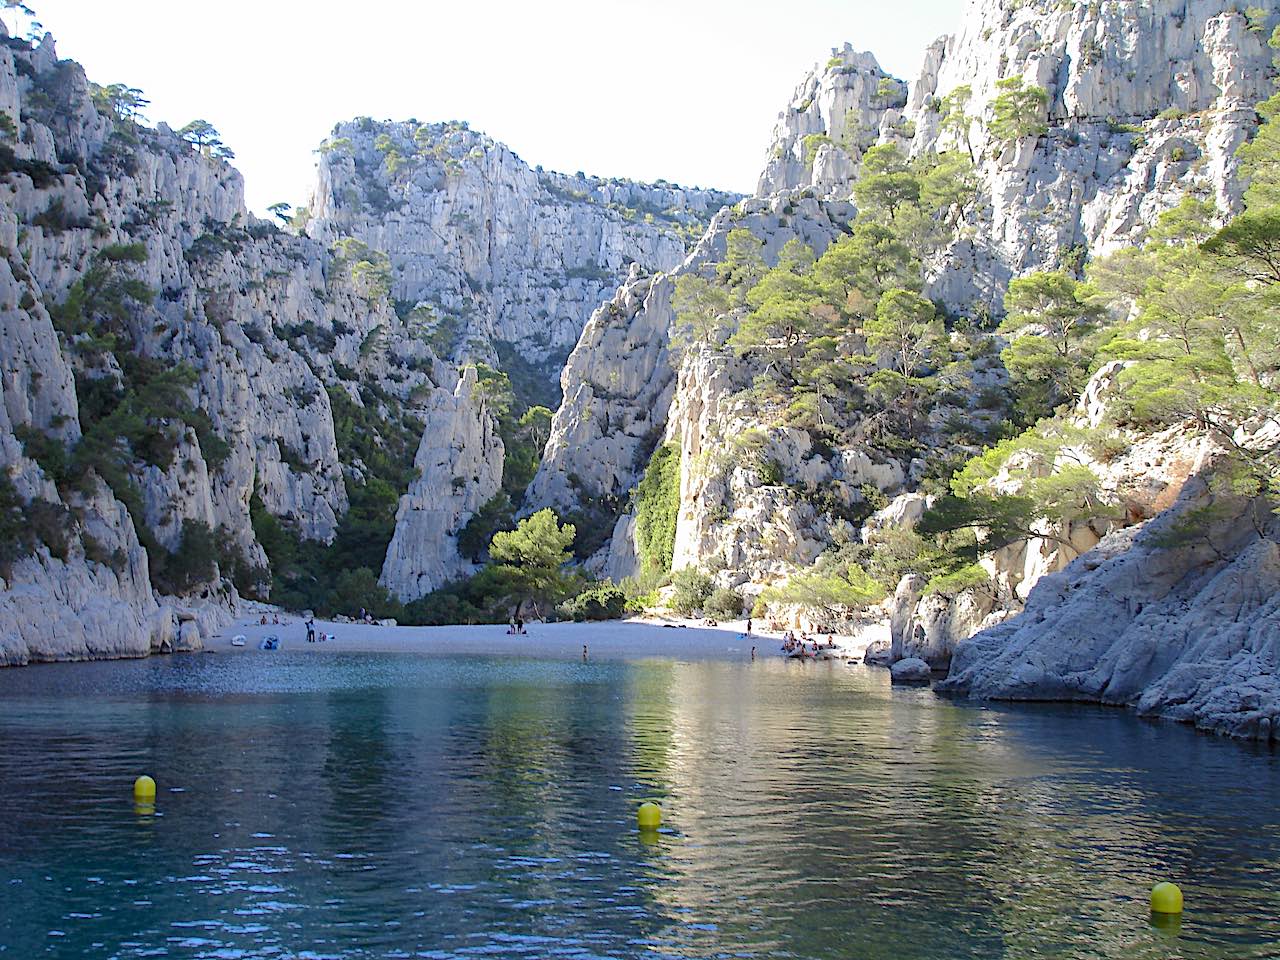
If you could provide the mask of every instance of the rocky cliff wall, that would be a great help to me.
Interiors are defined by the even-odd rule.
[[[339,124],[321,149],[319,180],[310,209],[309,234],[330,243],[349,235],[390,257],[392,297],[408,305],[427,304],[445,328],[438,341],[447,355],[505,366],[532,364],[551,385],[592,312],[624,281],[633,263],[646,273],[669,270],[681,262],[714,213],[739,197],[727,192],[549,172],[529,167],[511,150],[461,123],[371,122],[368,118]]]
[[[551,506],[565,513],[592,513],[595,524],[613,525],[663,436],[676,437],[679,429],[669,415],[676,391],[678,358],[669,344],[676,317],[670,301],[676,280],[684,273],[708,271],[724,256],[730,231],[745,228],[761,241],[761,254],[772,263],[788,240],[797,238],[819,251],[846,230],[852,211],[848,203],[781,198],[772,200],[746,200],[719,213],[696,248],[678,268],[666,274],[645,277],[637,270],[612,300],[595,312],[561,374],[564,400],[557,412],[539,470],[526,494],[526,509]]]
[[[1200,542],[1171,548],[1162,540],[1184,512],[1205,505],[1213,495],[1199,480],[1188,483],[1176,507],[1141,525],[1116,532],[1062,570],[1043,577],[1032,590],[1023,614],[957,644],[949,676],[940,689],[979,697],[1024,700],[1080,700],[1135,706],[1141,713],[1194,723],[1205,730],[1267,741],[1274,739],[1280,693],[1274,677],[1280,652],[1280,554],[1274,516],[1267,505],[1255,501],[1237,500]]]
[[[960,31],[930,47],[921,75],[910,88],[881,70],[873,56],[843,46],[802,81],[778,119],[756,200],[744,209],[792,209],[785,226],[767,224],[756,231],[761,238],[820,232],[831,217],[823,204],[850,199],[868,147],[889,142],[912,156],[953,148],[973,157],[980,195],[950,243],[926,263],[926,293],[959,315],[998,315],[1009,279],[1139,242],[1156,216],[1190,193],[1214,198],[1223,217],[1238,209],[1241,191],[1233,152],[1257,127],[1256,103],[1269,94],[1273,70],[1266,40],[1280,8],[1270,3],[1247,15],[1206,2],[1068,4],[975,0],[967,5]],[[625,298],[592,319],[565,369],[565,396],[542,469],[530,490],[530,502],[574,511],[591,498],[607,498],[606,522],[612,522],[660,436],[684,439],[678,558],[682,564],[738,562],[744,557],[728,545],[733,516],[761,513],[746,535],[751,544],[777,543],[771,562],[745,563],[739,572],[752,581],[772,566],[803,562],[830,533],[818,520],[773,529],[764,514],[783,515],[747,487],[752,470],[706,477],[704,448],[721,444],[713,459],[733,458],[724,441],[760,426],[751,410],[733,409],[706,394],[716,383],[742,389],[730,370],[677,378],[669,353],[657,339],[671,325],[670,284],[658,279],[639,300]],[[1045,89],[1044,134],[1002,142],[992,131],[1000,82],[1012,78]],[[786,482],[804,485],[807,453],[777,435],[779,461],[793,465]],[[723,252],[705,242],[678,273],[712,264]],[[1000,370],[980,371],[972,390],[999,385]],[[914,488],[910,464],[903,462],[903,486],[888,486],[889,495]],[[635,550],[626,544],[614,548],[613,569]],[[1030,568],[1051,567],[1055,560],[1022,558]],[[725,220],[718,217],[707,238],[725,234]],[[806,228],[815,198],[823,212]]]
[[[0,646],[7,661],[146,654],[193,630],[164,629],[158,590],[181,589],[185,598],[230,608],[236,592],[222,577],[239,567],[245,583],[260,582],[265,556],[250,521],[252,499],[305,539],[330,540],[347,505],[347,482],[360,479],[338,450],[330,390],[391,417],[425,408],[438,383],[451,396],[457,375],[318,243],[253,219],[244,208],[240,175],[224,161],[180,139],[164,125],[152,130],[116,109],[73,62],[58,60],[51,37],[35,47],[9,38],[0,49],[0,102],[13,130],[4,136],[0,234],[3,239],[4,414],[0,421],[0,451],[11,515],[36,531],[9,545],[0,600]],[[197,578],[157,577],[156,561],[169,564],[183,540],[184,520],[206,524],[216,539],[223,569]]]
[[[842,48],[805,78],[779,119],[760,184],[760,194],[807,189],[822,197],[849,198],[867,144],[894,142],[913,155],[950,149],[964,150],[976,161],[986,200],[966,231],[930,267],[930,294],[958,313],[999,312],[1009,279],[1032,270],[1055,268],[1080,256],[1106,254],[1141,239],[1159,215],[1188,194],[1213,198],[1223,216],[1238,211],[1241,194],[1235,151],[1257,128],[1256,104],[1270,95],[1273,69],[1267,40],[1280,15],[1276,2],[1259,3],[1247,14],[1212,0],[1162,0],[1141,4],[1120,0],[1065,4],[1050,0],[968,0],[959,31],[932,44],[908,100],[900,81],[886,77],[870,55]],[[1016,78],[1047,93],[1042,135],[1003,140],[992,130],[1000,82]]]
[[[501,487],[504,446],[477,388],[476,367],[465,367],[452,396],[441,390],[434,394],[414,463],[419,476],[399,503],[395,529],[381,574],[381,582],[404,601],[413,600],[475,571],[475,565],[458,553],[457,534],[465,524]]]

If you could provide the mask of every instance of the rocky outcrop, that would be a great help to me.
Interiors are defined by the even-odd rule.
[[[904,684],[926,684],[932,679],[932,671],[929,663],[920,658],[910,657],[894,663],[890,670],[892,682]]]
[[[981,197],[953,241],[927,264],[926,292],[958,314],[998,314],[1010,278],[1139,241],[1156,216],[1190,193],[1213,196],[1223,216],[1239,207],[1234,151],[1257,127],[1254,105],[1270,92],[1271,56],[1265,42],[1276,11],[1237,13],[1208,2],[1163,1],[1140,9],[1129,3],[1070,4],[972,0],[960,31],[929,48],[921,77],[911,90],[882,71],[872,56],[841,47],[802,81],[776,126],[757,198],[738,207],[751,215],[786,210],[788,217],[750,227],[760,238],[780,240],[831,217],[823,202],[850,197],[868,147],[891,142],[914,157],[951,148],[973,157]],[[726,399],[742,389],[732,370],[693,369],[676,379],[676,364],[660,337],[671,326],[670,279],[641,280],[589,323],[563,374],[565,398],[529,503],[576,511],[587,501],[606,504],[602,521],[611,524],[660,437],[682,444],[682,496],[677,564],[728,564],[739,580],[769,579],[818,553],[832,541],[829,525],[753,485],[754,468],[726,444],[758,427],[759,411],[727,408]],[[1046,90],[1045,133],[1004,142],[991,133],[1000,82],[1011,78]],[[1000,601],[1019,604],[1036,578],[1070,560],[1046,539],[996,561]],[[785,484],[822,486],[839,479],[840,463],[817,467],[799,439],[770,429],[768,457],[790,465]],[[666,277],[705,269],[723,254],[714,244],[737,214],[725,212],[686,263]],[[952,643],[987,617],[938,608],[932,631]],[[1086,551],[1111,529],[1107,523],[1082,523],[1055,534]],[[891,495],[912,494],[926,464],[899,464],[903,477],[874,485]],[[1000,386],[1002,370],[974,368],[973,391]],[[867,536],[884,523],[875,519],[860,535]],[[848,484],[861,485],[860,471],[852,469]],[[765,517],[782,517],[774,532]],[[819,253],[825,243],[805,238]]]
[[[873,54],[855,51],[849,44],[834,50],[828,62],[805,77],[778,118],[773,134],[769,159],[759,181],[756,195],[764,197],[791,191],[811,190],[822,198],[847,199],[860,168],[861,156],[868,147],[897,138],[904,143],[903,112],[908,100],[907,84],[883,72]]]
[[[1182,425],[1149,435],[1114,433],[1112,439],[1120,448],[1101,453],[1086,443],[1065,446],[1052,462],[1037,465],[1038,475],[1049,476],[1060,466],[1085,466],[1095,474],[1102,506],[1099,516],[1058,523],[1042,521],[1033,528],[1042,536],[1019,541],[985,555],[978,563],[989,579],[984,583],[946,594],[928,591],[922,578],[908,575],[898,586],[891,605],[892,660],[919,656],[938,669],[945,669],[960,642],[1021,612],[1032,590],[1043,577],[1065,569],[1072,561],[1094,549],[1108,534],[1156,516],[1174,505],[1187,482],[1210,465],[1216,448],[1202,436]],[[1103,423],[1123,362],[1111,362],[1096,372],[1084,389],[1072,420],[1077,427],[1096,428]],[[1024,459],[1016,455],[987,484],[993,493],[1017,494],[1028,468]]]
[[[366,118],[339,124],[321,149],[318,185],[311,204],[307,233],[328,243],[350,236],[389,256],[392,297],[410,306],[428,304],[435,340],[444,354],[502,365],[534,365],[552,387],[566,355],[578,339],[589,316],[622,283],[633,263],[646,273],[670,270],[681,262],[714,213],[739,197],[727,192],[549,172],[528,167],[513,151],[463,124],[376,123]]]
[[[415,462],[419,476],[399,503],[394,534],[382,571],[381,582],[400,599],[408,602],[475,571],[475,564],[458,553],[457,534],[471,517],[499,490],[502,481],[503,443],[479,393],[475,366],[465,368],[452,396],[438,391],[425,417],[425,426]]]
[[[1213,197],[1223,217],[1238,210],[1242,187],[1237,180],[1235,151],[1257,128],[1256,104],[1270,95],[1273,70],[1267,39],[1280,16],[1274,3],[1259,4],[1247,14],[1210,0],[1164,0],[1142,5],[1117,0],[1065,4],[1050,0],[969,0],[958,32],[933,43],[907,100],[903,84],[883,74],[871,55],[842,48],[805,78],[778,122],[758,192],[805,189],[821,197],[847,198],[858,175],[860,154],[875,143],[895,143],[914,156],[954,148],[973,157],[985,197],[961,236],[930,267],[930,294],[957,313],[998,312],[1009,279],[1032,270],[1055,268],[1071,258],[1108,253],[1140,239],[1159,214],[1189,195]],[[1046,91],[1045,133],[1008,141],[998,140],[991,127],[1000,82],[1014,77]]]
[[[1188,195],[1213,197],[1223,217],[1238,210],[1242,187],[1236,177],[1236,150],[1257,128],[1256,104],[1271,93],[1271,53],[1265,42],[1277,18],[1274,4],[1262,4],[1259,24],[1211,0],[1165,0],[1144,6],[1115,1],[1083,4],[989,2],[970,0],[960,31],[931,49],[906,114],[915,128],[911,152],[964,148],[975,157],[988,201],[968,234],[960,238],[935,267],[931,293],[952,307],[969,313],[981,305],[997,312],[1009,279],[1032,270],[1060,267],[1070,257],[1105,254],[1140,240],[1159,215]],[[1044,89],[1048,97],[1046,134],[1013,142],[997,141],[990,125],[999,82],[1010,77]],[[941,103],[963,85],[972,92],[962,110],[973,122],[944,124]]]
[[[1275,517],[1267,504],[1249,500],[1217,501],[1220,509],[1200,540],[1170,546],[1169,533],[1188,511],[1204,505],[1213,497],[1203,480],[1188,482],[1176,507],[1141,525],[1110,534],[1096,548],[1036,583],[1022,615],[958,644],[944,690],[986,698],[1030,700],[1081,700],[1133,706],[1144,714],[1190,722],[1213,732],[1271,740],[1280,710],[1280,689],[1275,678],[1280,659],[1280,556]]]
[[[815,506],[814,498],[797,494],[822,492],[847,509],[865,503],[867,489],[895,493],[905,481],[905,471],[897,461],[873,458],[868,450],[851,446],[834,452],[817,450],[808,431],[784,426],[761,427],[760,412],[751,398],[741,392],[749,383],[750,370],[718,353],[689,353],[684,360],[670,420],[672,436],[681,449],[681,509],[678,517],[672,567],[709,566],[723,571],[730,586],[753,585],[752,592],[814,562],[838,535],[853,539],[857,532],[852,525]]]
[[[669,344],[676,317],[670,302],[676,279],[683,273],[706,270],[724,257],[729,232],[745,228],[762,241],[762,255],[772,263],[785,243],[796,236],[819,252],[846,229],[852,210],[847,204],[780,198],[771,201],[747,200],[718,214],[692,254],[672,273],[648,277],[635,270],[613,299],[594,313],[566,365],[561,379],[564,401],[556,413],[541,465],[526,495],[526,510],[549,505],[563,512],[579,512],[594,504],[606,504],[604,523],[614,524],[622,501],[639,480],[654,450],[665,436],[676,437],[680,429],[669,416],[677,379],[676,359]]]

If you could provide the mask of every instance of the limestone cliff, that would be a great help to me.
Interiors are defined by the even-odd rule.
[[[781,198],[774,201],[746,200],[719,213],[691,255],[671,273],[643,277],[637,269],[611,302],[596,310],[566,365],[561,379],[564,400],[553,420],[551,435],[537,474],[525,497],[528,509],[550,505],[567,514],[584,515],[605,542],[626,503],[626,499],[664,435],[676,435],[669,413],[676,391],[678,358],[668,345],[676,317],[670,301],[675,281],[682,274],[708,270],[724,256],[729,232],[745,228],[760,241],[765,261],[775,260],[784,244],[795,237],[820,251],[844,231],[852,211],[848,204]],[[607,551],[597,560],[597,570],[604,561]]]
[[[111,103],[74,62],[58,60],[51,37],[34,47],[12,38],[0,49],[0,99],[9,131],[0,147],[3,175],[0,211],[4,406],[0,421],[0,457],[10,529],[0,593],[0,647],[6,662],[144,653],[200,640],[191,628],[167,628],[158,590],[181,592],[185,608],[201,609],[206,628],[218,620],[209,610],[234,604],[233,572],[242,588],[261,584],[266,560],[251,523],[251,499],[303,538],[331,540],[348,502],[344,459],[337,446],[331,391],[355,408],[373,404],[381,415],[400,417],[422,407],[439,382],[452,394],[452,374],[379,297],[370,295],[318,242],[290,235],[246,213],[240,176],[227,162],[181,139],[165,126],[149,129]],[[198,527],[184,555],[183,542],[193,522]],[[205,544],[191,567],[195,539]]]
[[[1242,12],[1209,2],[1063,4],[1044,0],[972,0],[959,31],[930,47],[921,76],[909,89],[846,44],[802,81],[777,123],[757,196],[718,218],[689,261],[662,276],[636,276],[589,323],[563,374],[565,400],[528,501],[592,519],[603,543],[589,566],[618,579],[640,569],[629,499],[652,450],[665,441],[680,450],[680,502],[672,568],[699,567],[749,594],[805,570],[821,556],[913,527],[929,499],[919,489],[935,464],[980,449],[981,437],[998,436],[1000,414],[981,399],[1008,389],[997,337],[953,329],[949,367],[965,371],[929,418],[915,459],[884,448],[864,422],[842,421],[819,399],[817,414],[842,440],[820,443],[751,389],[760,367],[717,346],[671,347],[673,284],[683,274],[711,275],[724,256],[723,238],[734,215],[775,255],[785,240],[800,235],[819,255],[852,213],[851,201],[869,147],[891,143],[913,158],[955,150],[972,160],[979,199],[961,213],[954,236],[925,260],[925,291],[952,314],[985,320],[999,314],[1010,279],[1037,270],[1080,267],[1085,261],[1141,242],[1159,215],[1189,195],[1212,200],[1221,223],[1239,211],[1242,192],[1235,151],[1258,129],[1257,103],[1271,94],[1274,70],[1266,40],[1280,16],[1274,2]],[[917,656],[943,671],[956,656],[953,687],[993,696],[1076,695],[1124,702],[1226,731],[1268,730],[1273,693],[1247,678],[1269,656],[1276,610],[1267,601],[1275,523],[1262,520],[1233,540],[1224,526],[1217,565],[1192,577],[1204,551],[1160,559],[1147,533],[1173,522],[1163,511],[1191,509],[1214,453],[1198,433],[1176,427],[1153,435],[1127,434],[1119,451],[1070,453],[1095,472],[1111,511],[1055,527],[983,558],[984,587],[929,593],[922,578],[907,577],[887,604],[891,638],[877,654],[888,661]],[[1170,567],[1160,610],[1217,609],[1237,601],[1224,587],[1232,573],[1246,573],[1247,624],[1217,639],[1161,652],[1159,669],[1135,669],[1109,688],[1116,658],[1150,647],[1149,636],[1119,620],[1120,639],[1092,620],[1078,658],[1089,676],[1063,679],[1074,648],[1061,643],[1061,625],[1085,617],[1088,606],[1053,593],[1064,578],[1092,598],[1109,589],[1103,577],[1083,574],[1113,562],[1136,578],[1144,563]],[[1076,420],[1097,426],[1116,367],[1101,370],[1086,393]],[[1019,125],[1007,123],[1009,92],[1033,91]],[[842,353],[866,352],[856,335],[838,345]],[[745,311],[722,317],[731,333]]]
[[[2,195],[4,411],[0,423],[1,502],[7,523],[0,595],[0,657],[4,662],[139,654],[197,642],[236,604],[237,590],[263,595],[271,578],[263,539],[287,557],[310,555],[342,535],[353,501],[360,509],[344,541],[397,595],[410,600],[471,568],[456,552],[456,534],[495,491],[503,472],[503,446],[470,372],[451,361],[482,360],[509,369],[523,400],[553,402],[560,363],[591,312],[632,268],[673,268],[729,193],[533,171],[512,152],[460,124],[342,124],[323,148],[315,199],[298,235],[247,213],[240,176],[213,145],[141,122],[127,99],[90,83],[77,63],[59,60],[51,37],[34,46],[7,37],[0,53]],[[379,498],[402,497],[385,558],[367,535]]]
[[[1062,570],[1042,578],[1031,592],[1023,614],[958,644],[944,689],[982,697],[1029,700],[1082,700],[1136,706],[1140,713],[1191,722],[1205,730],[1268,741],[1275,737],[1276,704],[1280,701],[1275,675],[1280,649],[1280,557],[1275,518],[1264,503],[1238,500],[1200,542],[1171,548],[1161,540],[1183,512],[1204,505],[1210,496],[1203,482],[1189,483],[1177,506],[1143,525],[1116,532]]]
[[[443,355],[484,361],[519,372],[531,365],[551,386],[592,311],[612,294],[634,264],[647,273],[676,267],[716,211],[739,198],[726,192],[550,172],[529,167],[513,151],[462,123],[374,122],[365,118],[337,125],[321,149],[318,184],[309,210],[308,234],[330,243],[348,235],[389,256],[392,296],[409,308],[424,304]]]
[[[998,312],[1010,277],[1101,254],[1140,240],[1156,216],[1190,193],[1212,197],[1224,216],[1239,209],[1235,150],[1257,127],[1256,103],[1269,94],[1272,72],[1266,41],[1276,10],[1246,15],[1206,2],[1068,4],[972,0],[958,33],[931,46],[921,75],[911,88],[884,73],[873,56],[844,45],[802,81],[776,125],[757,198],[740,209],[788,211],[773,221],[748,224],[775,251],[792,235],[804,236],[819,254],[826,242],[812,239],[854,212],[848,205],[837,215],[829,204],[850,199],[867,148],[889,142],[916,156],[947,149],[962,150],[974,160],[980,195],[948,245],[926,263],[926,291],[953,312],[981,317]],[[733,460],[725,440],[751,431],[758,412],[718,400],[744,388],[748,371],[692,365],[678,383],[670,354],[658,340],[671,327],[670,278],[715,263],[724,250],[708,244],[727,232],[727,214],[720,216],[689,261],[665,279],[645,280],[593,318],[563,372],[565,399],[528,503],[574,510],[595,503],[596,527],[613,522],[660,436],[681,441],[683,482],[678,557],[683,564],[728,564],[737,582],[766,580],[786,566],[805,563],[830,540],[830,516],[797,519],[750,483],[751,470],[703,476],[708,460]],[[769,430],[770,456],[787,465],[784,482],[822,488],[835,482],[847,506],[868,477],[864,469],[843,473],[850,458],[885,459],[854,446],[816,463],[800,440]],[[995,103],[1009,77],[1045,89],[1044,134],[1003,141],[994,131]],[[887,468],[898,480],[874,486],[891,496],[913,489],[925,465],[899,461]],[[974,371],[973,391],[1000,385],[999,361]],[[768,555],[751,562],[729,543],[737,537]],[[625,543],[612,548],[617,559],[635,552]],[[733,523],[755,517],[732,535]]]
[[[458,553],[457,535],[463,524],[497,492],[501,484],[504,447],[477,388],[476,368],[466,367],[452,395],[438,391],[425,415],[425,425],[415,462],[419,477],[400,501],[393,534],[380,579],[404,600],[413,600],[473,571],[476,567]]]
[[[592,313],[630,273],[669,270],[681,262],[714,213],[738,196],[720,191],[555,173],[529,167],[513,151],[461,123],[375,122],[364,118],[338,125],[322,146],[318,182],[307,215],[306,233],[377,266],[385,258],[386,284],[400,317],[444,358],[484,362],[509,374],[521,404],[558,404],[561,367]],[[470,391],[432,408],[428,432],[442,426],[440,436],[423,436],[423,456],[439,459],[404,498],[381,581],[398,596],[410,601],[473,569],[456,554],[456,534],[497,489],[492,475],[502,476],[502,446],[469,403]],[[451,427],[437,422],[447,407],[457,419]],[[428,451],[447,452],[453,443],[456,457],[441,459]]]
[[[1033,269],[1052,268],[1078,257],[1109,253],[1141,238],[1157,216],[1187,194],[1210,196],[1224,216],[1238,209],[1242,188],[1235,177],[1237,148],[1257,126],[1256,104],[1271,94],[1272,54],[1266,42],[1278,17],[1275,3],[1258,3],[1249,15],[1212,0],[1158,0],[1151,2],[1058,3],[1054,0],[968,0],[959,31],[932,44],[907,100],[900,82],[884,76],[872,57],[843,47],[805,79],[779,119],[759,191],[809,189],[824,197],[849,197],[861,153],[870,142],[899,142],[915,155],[946,149],[963,149],[978,165],[986,202],[960,238],[931,266],[930,291],[956,312],[998,311],[1007,280]],[[1002,140],[993,122],[1001,82],[1013,79],[1046,90],[1043,135]]]

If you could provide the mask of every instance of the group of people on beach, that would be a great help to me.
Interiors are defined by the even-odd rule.
[[[310,618],[305,621],[307,642],[326,642],[331,636],[323,632],[316,633],[314,618]]]
[[[826,642],[822,643],[816,638],[811,638],[802,631],[798,637],[792,630],[788,629],[783,636],[782,652],[791,656],[800,657],[817,656],[821,649],[836,649],[834,634],[828,635]]]
[[[509,620],[507,635],[526,635],[525,622],[522,617],[517,616]]]

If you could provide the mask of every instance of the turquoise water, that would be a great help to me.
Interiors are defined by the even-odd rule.
[[[0,670],[0,956],[20,958],[786,957],[809,958],[1253,958],[1280,956],[1280,761],[1270,752],[1091,707],[979,707],[936,699],[929,691],[890,689],[883,673],[837,663],[617,661],[597,663],[287,652],[278,655],[200,656]],[[1152,925],[1145,898],[1152,878],[1182,881],[1188,906],[1180,927]],[[636,803],[652,796],[664,803],[666,832],[648,841],[633,828]],[[156,815],[137,814],[128,795],[133,776],[145,770],[160,782]]]

